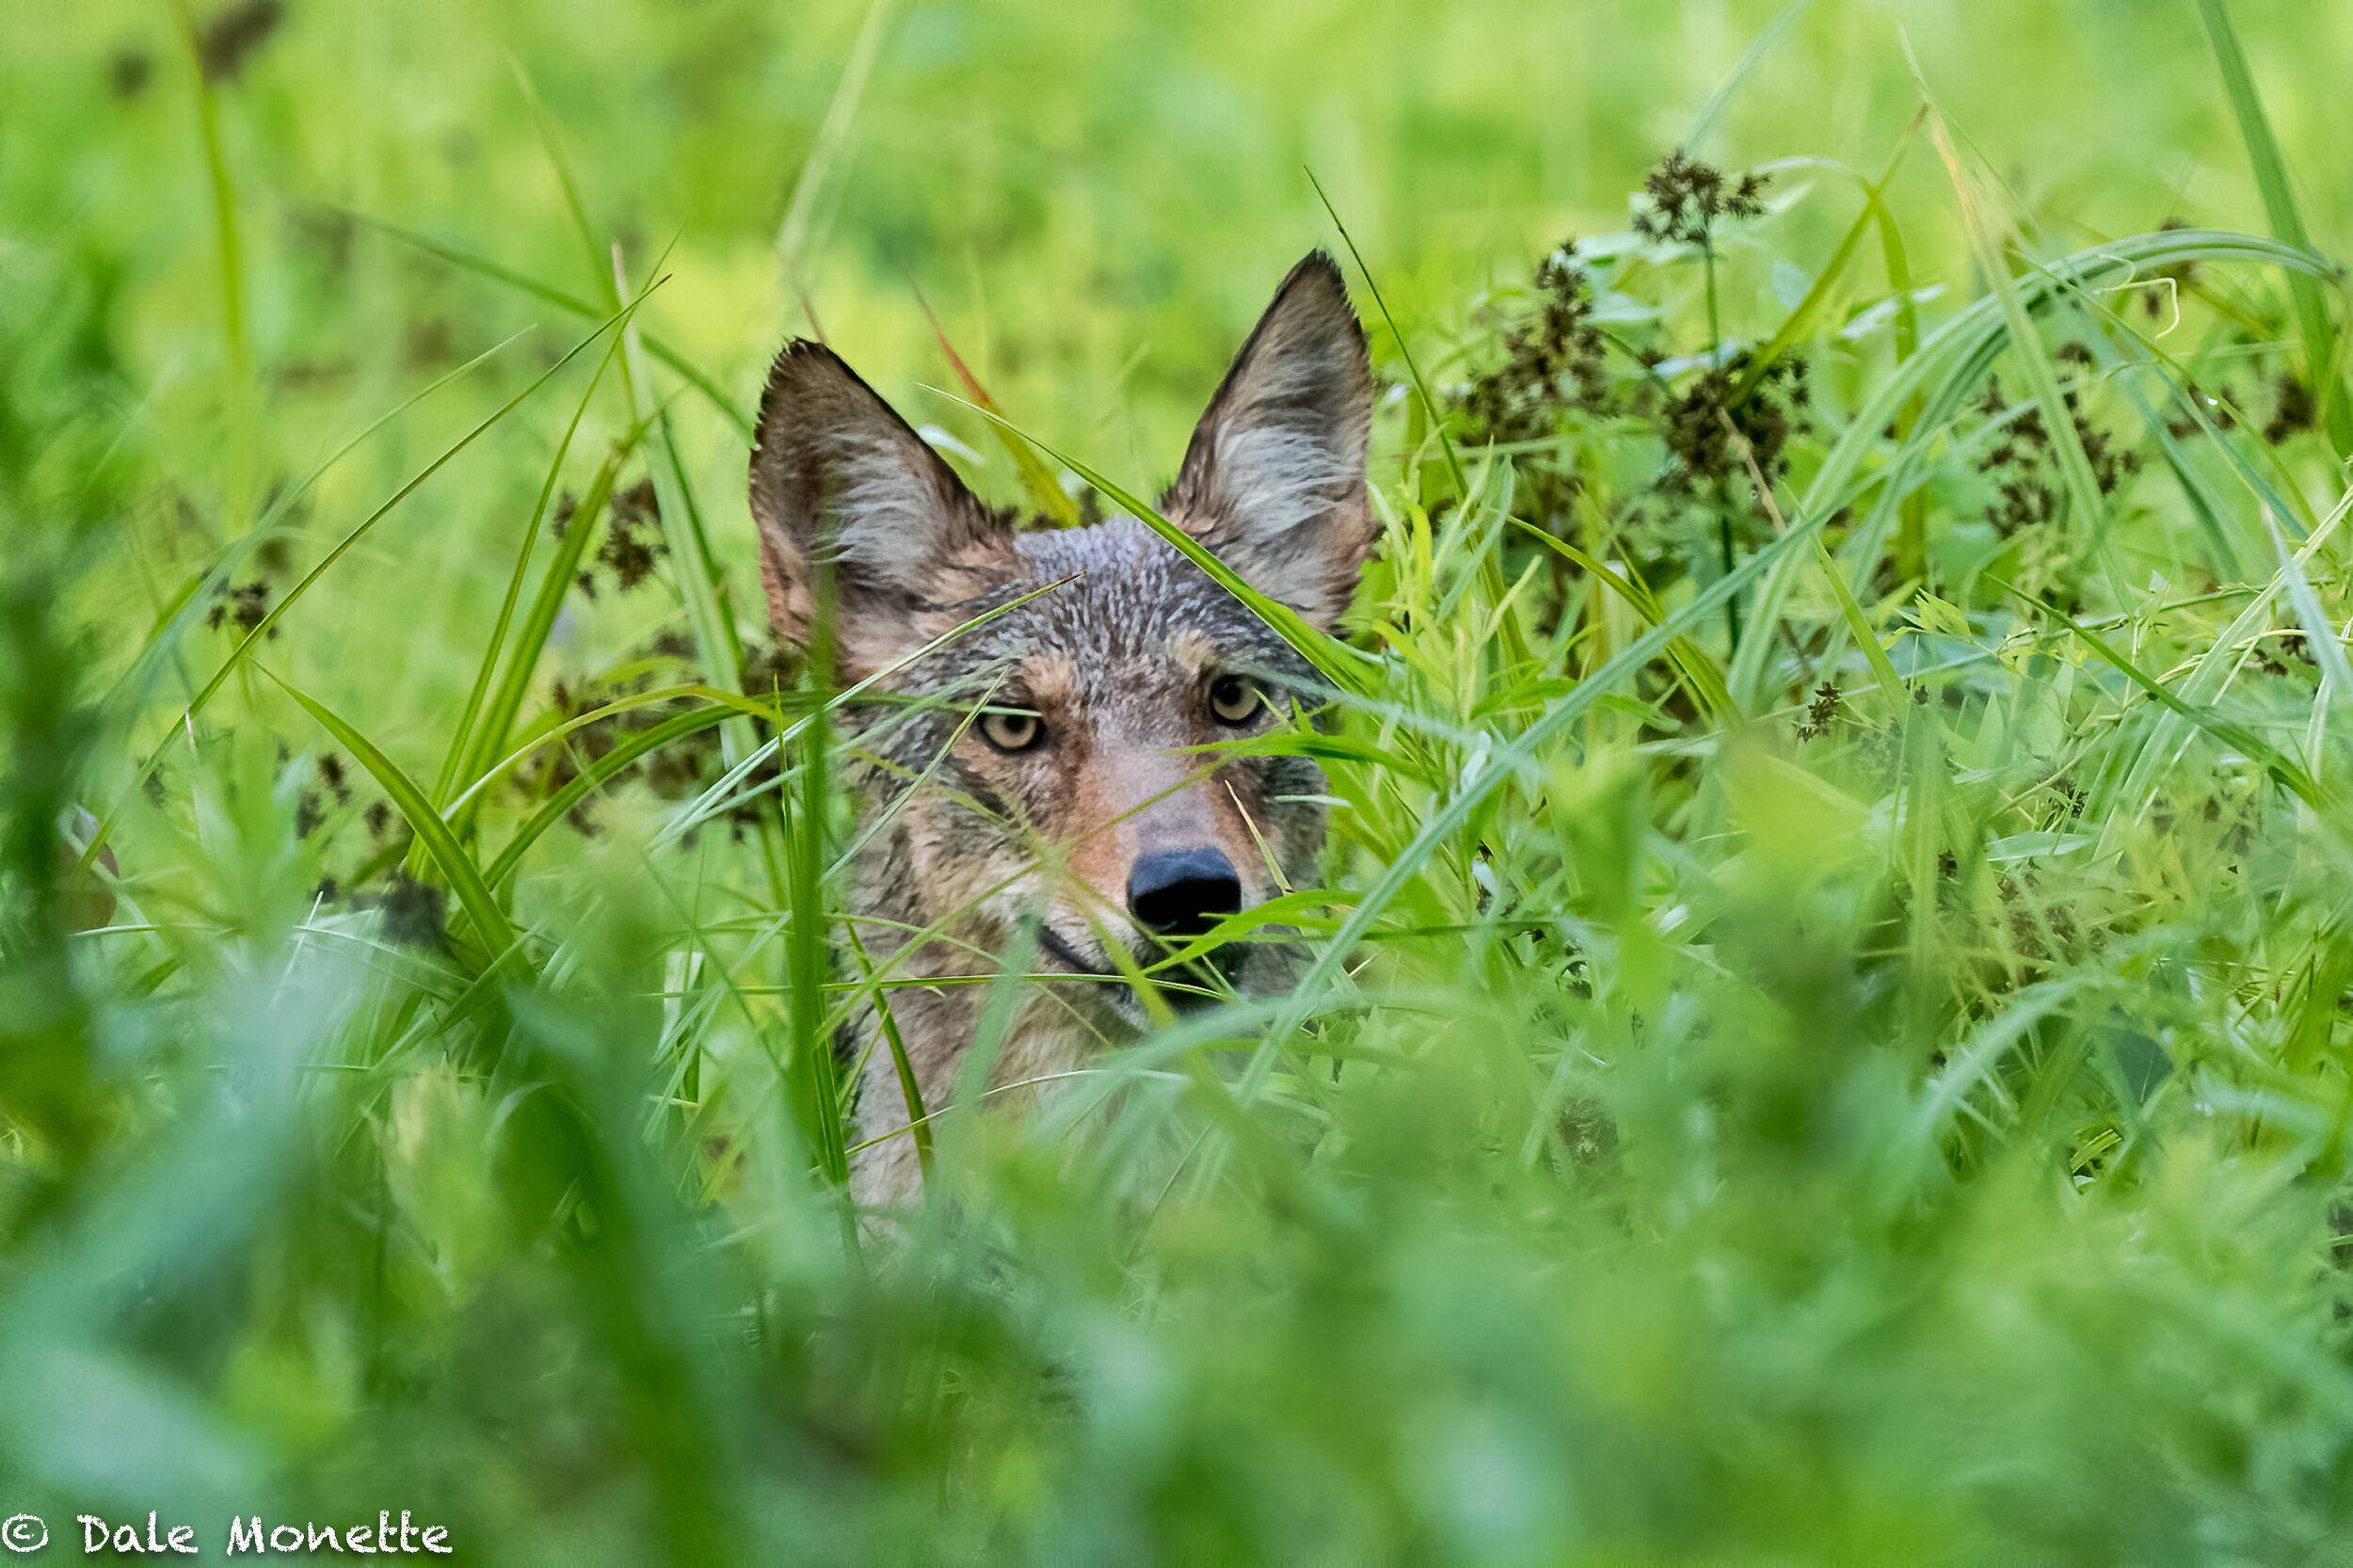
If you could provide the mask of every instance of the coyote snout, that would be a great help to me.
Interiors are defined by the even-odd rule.
[[[991,975],[1010,954],[1049,979],[1024,996],[989,1080],[1001,1089],[1069,1072],[1146,1021],[1139,983],[1180,1008],[1224,992],[1280,987],[1287,968],[1280,947],[1239,938],[1204,951],[1203,938],[1288,888],[1312,884],[1323,832],[1324,776],[1309,759],[1250,744],[1289,722],[1317,689],[1313,671],[1279,635],[1147,526],[1124,515],[1088,528],[1020,530],[977,500],[936,453],[825,347],[796,341],[780,353],[768,380],[750,474],[771,616],[781,635],[805,641],[828,594],[839,682],[872,680],[881,698],[853,718],[852,762],[866,805],[848,916],[871,962],[896,984],[885,993],[927,1112],[954,1096]],[[1328,629],[1346,608],[1374,535],[1364,475],[1372,388],[1364,340],[1336,267],[1319,252],[1294,267],[1212,398],[1160,510],[1257,589]],[[845,1031],[844,1050],[860,1063],[852,1187],[864,1204],[911,1198],[920,1182],[898,1074],[872,1016]]]
[[[1205,934],[1225,917],[1239,912],[1242,905],[1241,881],[1232,862],[1218,848],[1205,847],[1155,852],[1138,860],[1128,878],[1128,909],[1143,927],[1159,936],[1183,938]]]

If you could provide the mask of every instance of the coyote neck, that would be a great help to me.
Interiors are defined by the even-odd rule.
[[[852,910],[872,968],[891,981],[882,990],[930,1126],[936,1132],[957,1096],[1000,967],[987,955],[1002,947],[968,931],[942,935],[909,950],[905,933],[926,925],[922,904],[904,871],[903,846],[894,843],[861,881]],[[872,1004],[849,1026],[845,1055],[858,1071],[852,1132],[851,1194],[859,1207],[886,1208],[910,1205],[920,1197],[922,1176],[910,1111],[879,1012]],[[1020,1112],[1063,1076],[1080,1070],[1095,1054],[1125,1033],[1114,1018],[1051,984],[1025,984],[996,1049],[984,1093],[991,1110]]]

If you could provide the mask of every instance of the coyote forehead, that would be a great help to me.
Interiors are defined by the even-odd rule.
[[[1120,516],[1088,529],[1020,531],[978,502],[944,462],[827,349],[796,342],[778,356],[763,402],[750,486],[771,615],[781,634],[804,641],[829,590],[838,681],[871,680],[892,700],[854,715],[853,767],[866,808],[849,913],[872,961],[904,979],[942,981],[991,974],[1009,954],[1046,976],[1022,1001],[990,1081],[1002,1087],[1070,1071],[1144,1022],[1134,977],[1147,968],[1175,999],[1282,984],[1280,949],[1227,940],[1226,920],[1314,878],[1325,781],[1311,760],[1246,743],[1289,723],[1314,673],[1263,621],[1139,520]],[[1335,266],[1318,253],[1293,269],[1211,400],[1160,510],[1257,589],[1328,629],[1346,607],[1373,536],[1364,474],[1371,391],[1364,340]],[[870,1018],[846,1044],[862,1056],[856,1118],[861,1143],[852,1182],[861,1202],[904,1201],[920,1186],[904,1094]],[[962,1078],[984,986],[918,984],[892,991],[892,1014],[927,1112],[939,1111]]]
[[[1236,661],[1303,684],[1313,672],[1281,636],[1140,520],[1123,516],[1088,528],[1016,535],[1003,579],[991,592],[933,612],[950,630],[1007,605],[996,618],[962,633],[889,682],[899,690],[939,691],[1009,661],[1022,663],[1029,690],[1048,700],[1084,694],[1090,702],[1112,704],[1140,696],[1129,682],[1149,672],[1179,669],[1196,674]]]

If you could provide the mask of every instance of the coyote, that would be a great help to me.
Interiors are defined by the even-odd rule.
[[[954,1098],[991,985],[972,983],[1007,959],[1056,981],[1020,993],[986,1081],[992,1089],[1024,1086],[1081,1067],[1098,1047],[1135,1036],[1146,1015],[1128,980],[1236,913],[1313,880],[1323,834],[1323,775],[1305,756],[1226,756],[1204,747],[1266,731],[1315,687],[1311,667],[1263,621],[1139,520],[1120,515],[1088,527],[1023,531],[979,501],[933,450],[828,347],[794,340],[777,356],[765,387],[750,469],[750,496],[771,616],[779,635],[806,647],[829,593],[836,680],[896,697],[846,720],[867,840],[853,867],[848,917],[875,969],[910,982],[884,992],[927,1113]],[[1329,630],[1347,607],[1375,535],[1365,477],[1372,387],[1365,338],[1335,263],[1319,250],[1291,269],[1201,417],[1160,512],[1259,591]],[[844,1060],[863,1060],[853,1124],[852,1195],[863,1207],[905,1204],[921,1189],[907,1101],[875,1015],[846,1027]],[[1238,988],[1280,989],[1286,966],[1278,949],[1233,942],[1205,960]],[[1162,970],[1175,1001],[1187,982]]]

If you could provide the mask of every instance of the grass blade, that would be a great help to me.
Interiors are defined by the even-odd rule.
[[[382,218],[340,208],[345,215],[413,248],[507,285],[577,315],[594,320],[605,313],[597,304],[507,266],[469,248]],[[754,418],[712,378],[664,340],[648,333],[642,338],[647,351],[692,386],[749,441],[754,434]]]
[[[2282,537],[2276,519],[2266,508],[2263,518],[2280,561],[2279,572],[2305,634],[2306,643],[2322,675],[2321,703],[2333,699],[2341,707],[2353,702],[2353,673],[2335,625],[2321,604],[2297,552],[2290,549]]]
[[[813,1146],[820,1171],[836,1189],[846,1188],[849,1176],[840,1098],[835,1080],[832,1042],[825,1028],[829,916],[824,883],[830,800],[828,759],[827,688],[834,662],[835,593],[830,567],[820,567],[815,584],[815,612],[804,674],[815,708],[800,728],[798,792],[786,792],[786,907],[791,917],[785,955],[791,996],[792,1047],[787,1080],[804,1132]]]
[[[508,63],[529,107],[545,153],[556,176],[575,234],[583,248],[590,277],[594,280],[603,309],[609,312],[619,309],[620,296],[608,258],[588,217],[580,187],[559,140],[556,125],[520,58],[510,54]]]
[[[286,692],[369,772],[408,822],[418,841],[431,854],[468,914],[483,945],[495,956],[514,945],[515,933],[484,879],[423,791],[360,730],[258,662],[254,666]]]
[[[919,1164],[926,1182],[930,1180],[933,1165],[933,1142],[929,1112],[896,1021],[887,987],[874,984],[875,976],[869,954],[854,924],[845,924],[844,931],[862,979],[870,985],[877,1021],[883,1032],[908,1114]]]
[[[499,680],[490,693],[486,709],[456,777],[481,776],[499,749],[506,745],[565,600],[572,590],[579,563],[612,492],[619,470],[644,432],[640,428],[627,431],[595,472],[560,539]]]
[[[1896,360],[1899,366],[1918,353],[1920,341],[1919,317],[1906,248],[1898,223],[1885,200],[1883,188],[1874,199],[1887,285],[1897,303],[1894,330]],[[1928,552],[1927,525],[1928,497],[1924,489],[1913,489],[1900,499],[1896,566],[1899,578],[1917,579],[1925,577]],[[1909,443],[1920,419],[1926,399],[1916,392],[1899,410],[1895,426],[1898,445]],[[1926,105],[1913,122],[1915,127],[1925,120]]]
[[[172,9],[186,48],[194,77],[200,142],[204,152],[221,279],[223,340],[231,366],[241,387],[251,368],[251,351],[245,316],[245,287],[241,239],[233,184],[229,171],[220,131],[216,101],[199,33],[187,0],[171,0]]]
[[[452,733],[432,794],[437,804],[446,802],[472,752],[474,728],[494,679],[506,634],[551,500],[574,439],[606,369],[612,364],[613,345],[609,345],[557,445],[536,504],[518,548],[516,561],[482,655],[475,679]]]
[[[808,306],[800,264],[821,193],[852,129],[869,76],[896,8],[896,0],[872,0],[814,142],[796,177],[778,232],[776,248],[779,269],[787,287]]]
[[[1792,310],[1764,346],[1751,355],[1750,363],[1726,396],[1726,407],[1737,408],[1751,396],[1773,364],[1811,330],[1868,232],[1892,222],[1882,200],[1883,191],[1900,167],[1904,155],[1926,117],[1925,107],[1905,131],[1879,181],[1864,184],[1865,204],[1797,307]],[[1909,309],[1909,284],[1891,280],[1890,286]]]
[[[420,487],[482,436],[522,405],[605,329],[625,321],[637,303],[633,302],[576,345],[533,381],[434,459],[340,540],[314,568],[268,610],[190,703],[183,718],[192,718],[217,691],[258,641],[264,640],[284,614],[370,531]]]
[[[571,717],[534,736],[493,764],[441,809],[444,819],[452,822],[486,790],[538,750],[596,723],[661,703],[696,696],[738,713],[762,717],[772,716],[767,708],[743,696],[698,683],[690,683],[635,694]]]
[[[1415,360],[1407,341],[1387,308],[1370,270],[1310,167],[1304,170],[1350,253],[1399,349],[1433,432],[1436,436],[1457,495],[1467,501],[1470,491],[1459,455],[1446,434],[1443,414]]]
[[[1850,504],[1888,474],[1902,473],[1924,443],[1937,437],[1944,412],[1958,404],[1986,373],[2011,329],[2010,321],[2053,290],[2080,290],[2118,271],[2132,273],[2188,261],[2277,265],[2291,271],[2319,274],[2326,266],[2317,257],[2275,240],[2218,231],[2153,231],[2077,252],[2003,283],[1995,295],[1974,301],[1942,325],[1863,402],[1818,468],[1799,511],[1813,518]],[[1734,655],[1725,684],[1743,710],[1753,708],[1772,637],[1752,633]],[[1797,560],[1782,555],[1783,564],[1761,585],[1751,610],[1754,626],[1770,626],[1794,584]],[[1869,457],[1882,448],[1883,433],[1915,394],[1927,393],[1922,422],[1878,468],[1867,467]]]
[[[1284,1003],[1242,1081],[1246,1101],[1263,1082],[1277,1047],[1311,1014],[1321,992],[1337,978],[1351,951],[1447,839],[1467,823],[1479,807],[1605,694],[1664,653],[1672,643],[1751,584],[1797,555],[1800,547],[1814,537],[1826,513],[1801,514],[1782,536],[1697,592],[1691,600],[1629,645],[1554,704],[1510,744],[1494,749],[1444,803],[1431,811],[1413,839],[1368,887],[1335,936],[1321,947]]]
[[[2193,707],[2146,673],[2097,633],[2056,607],[1990,575],[1988,579],[2060,623],[2102,659],[2155,701],[2261,765],[2275,781],[2325,816],[2337,804],[2334,792],[2248,728],[2207,708]]]
[[[1305,171],[1359,271],[1383,320],[1397,344],[1433,433],[1436,438],[1459,499],[1466,509],[1474,499],[1460,456],[1446,430],[1443,414],[1411,350],[1410,344],[1389,310],[1373,275],[1334,205],[1310,168]],[[1512,668],[1526,665],[1532,656],[1516,617],[1505,616],[1499,626],[1502,661]],[[1505,596],[1501,564],[1491,552],[1481,560],[1481,576],[1491,600],[1500,602]]]
[[[2005,285],[2010,272],[1992,232],[1974,180],[1962,163],[1941,116],[1930,111],[1930,135],[1945,162],[1961,208],[1963,222],[1980,268],[2008,326],[2009,346],[2041,411],[2042,422],[2075,513],[2088,528],[2095,528],[2106,510],[2071,408],[2060,393],[2056,367],[2034,325],[2022,292]]]
[[[1901,713],[1906,690],[1875,630],[1852,593],[1843,574],[1816,536],[1813,542],[1814,551],[1841,614],[1881,686],[1897,713]]]
[[[664,534],[668,545],[673,577],[684,604],[699,666],[713,684],[742,693],[741,650],[730,616],[724,612],[719,596],[720,574],[703,534],[674,441],[643,365],[641,351],[626,323],[621,333],[623,383],[633,415],[643,428],[662,430],[660,459],[648,461]],[[728,761],[738,760],[755,743],[748,722],[730,724],[723,729],[723,748]],[[622,286],[617,248],[614,254],[614,287]]]
[[[513,872],[524,853],[586,796],[620,774],[640,758],[687,735],[714,727],[733,715],[733,710],[721,704],[674,716],[648,729],[628,735],[603,755],[589,760],[515,831],[481,876],[486,885],[495,888]]]
[[[564,354],[524,388],[436,457],[344,536],[310,572],[274,604],[238,644],[184,710],[169,734],[137,769],[131,787],[106,813],[84,855],[82,865],[94,856],[132,795],[152,773],[174,738],[192,733],[193,720],[294,603],[325,575],[334,564],[406,499],[481,437],[524,403],[605,331],[625,320],[642,299],[642,295]]]
[[[1064,489],[1032,447],[1013,430],[1010,424],[999,420],[990,426],[1015,463],[1024,486],[1039,511],[1064,527],[1076,526],[1080,520],[1077,504]],[[951,344],[936,313],[918,288],[915,296],[949,364],[965,388],[971,402],[991,415],[999,414],[999,408]]]
[[[168,648],[194,626],[207,600],[229,584],[247,558],[271,536],[271,530],[339,463],[387,424],[469,374],[527,335],[526,328],[440,376],[375,417],[295,484],[280,492],[254,526],[225,548],[213,565],[190,574],[159,612],[138,654],[99,702],[104,712],[125,717]]]
[[[1748,45],[1725,79],[1718,87],[1702,108],[1683,144],[1685,151],[1695,152],[1709,136],[1736,93],[1786,33],[1792,29],[1810,8],[1813,0],[1788,0]]]
[[[2286,244],[2309,251],[2311,243],[2285,163],[2224,0],[2199,0],[2200,9],[2274,235]],[[2331,446],[2340,458],[2353,453],[2353,405],[2347,405],[2338,366],[2338,337],[2318,278],[2297,275],[2289,280],[2305,350],[2308,381],[2321,406],[2323,424]]]
[[[1515,517],[1513,523],[1535,539],[1577,565],[1592,579],[1606,585],[1630,605],[1648,626],[1656,626],[1661,617],[1660,607],[1646,585],[1593,559],[1588,552]],[[1678,637],[1668,645],[1668,656],[1697,696],[1720,723],[1729,723],[1739,716],[1720,672],[1703,649],[1688,637]]]

